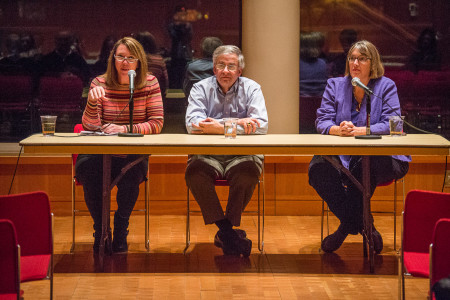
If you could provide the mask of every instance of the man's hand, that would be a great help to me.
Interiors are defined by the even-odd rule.
[[[216,120],[208,117],[204,120],[199,122],[198,125],[192,123],[192,129],[191,133],[194,134],[224,134],[224,128],[223,124],[222,124]]]
[[[255,132],[258,127],[260,127],[260,123],[257,119],[253,118],[243,118],[238,120],[238,125],[242,126],[244,129],[245,134],[250,134]]]

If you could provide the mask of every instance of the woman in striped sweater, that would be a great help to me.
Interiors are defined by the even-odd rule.
[[[147,60],[143,49],[140,43],[131,37],[126,37],[119,40],[114,46],[110,54],[106,73],[93,79],[91,84],[86,107],[82,118],[83,128],[94,131],[100,129],[104,132],[110,134],[130,132],[128,103],[130,96],[128,71],[132,70],[136,71],[134,98],[133,132],[147,134],[159,134],[163,126],[163,107],[160,88],[157,79],[152,75],[148,74]],[[127,171],[117,185],[117,200],[118,208],[114,216],[114,228],[112,248],[114,252],[124,252],[128,250],[127,239],[129,218],[136,202],[139,192],[139,185],[145,178],[148,167],[148,158]],[[83,186],[86,203],[94,222],[94,253],[98,252],[102,225],[102,155],[78,155],[75,169],[77,178]],[[112,157],[111,176],[112,180],[120,173],[121,169],[130,162],[136,160],[136,155],[118,155]]]

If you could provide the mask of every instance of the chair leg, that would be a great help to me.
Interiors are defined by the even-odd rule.
[[[263,180],[263,186],[262,191],[263,195],[262,212],[262,227],[261,224],[261,209],[260,196],[261,190],[260,186],[261,184],[259,180],[258,182],[258,249],[262,254],[264,250],[264,231],[265,205],[264,184],[264,178]]]
[[[396,225],[397,203],[397,180],[395,180],[394,183],[394,199],[393,203],[394,226],[394,251],[397,251],[396,242]]]
[[[145,247],[148,253],[150,251],[149,232],[149,180],[147,175],[147,179],[145,183],[145,217],[144,215],[145,221]]]
[[[183,252],[185,255],[190,245],[190,206],[189,191],[190,191],[188,186],[187,191],[187,203],[186,222],[186,244]]]
[[[70,253],[72,253],[74,252],[75,242],[75,189],[76,187],[75,182],[76,182],[75,178],[72,178],[72,244],[70,249]]]

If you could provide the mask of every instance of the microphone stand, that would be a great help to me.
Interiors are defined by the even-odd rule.
[[[367,123],[366,131],[366,135],[363,135],[355,136],[356,139],[381,139],[381,136],[379,135],[371,135],[370,126],[371,105],[370,93],[369,92],[365,90],[366,98],[367,99],[366,106],[366,114],[367,112],[366,119],[366,125]]]
[[[118,136],[125,137],[141,137],[145,136],[141,133],[133,133],[133,116],[134,108],[133,91],[130,91],[129,110],[130,121],[129,119],[130,127],[130,132],[126,133],[119,133]]]

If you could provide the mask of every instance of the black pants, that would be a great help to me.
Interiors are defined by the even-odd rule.
[[[341,223],[342,229],[349,234],[356,234],[362,231],[363,223],[363,197],[362,193],[350,180],[346,175],[321,156],[314,156],[309,166],[309,184],[316,190],[319,195],[327,204],[332,212],[337,216]],[[409,166],[408,162],[401,161],[388,156],[370,156],[370,195],[372,196],[378,184],[401,178],[408,172]],[[360,156],[352,156],[349,168],[354,177],[360,182],[362,182],[362,160]],[[340,163],[339,155],[331,157]]]
[[[103,168],[103,155],[80,154],[77,159],[75,170],[77,179],[83,186],[85,201],[87,206],[94,221],[94,230],[101,230],[102,218],[102,204],[103,200],[102,196]],[[137,200],[139,193],[139,185],[145,178],[148,168],[148,159],[144,159],[143,161],[129,169],[117,184],[117,199],[118,208],[116,212],[120,217],[128,220]],[[112,157],[111,164],[111,181],[120,174],[122,168],[130,162],[134,161],[139,156],[135,155],[129,155],[126,157]]]

